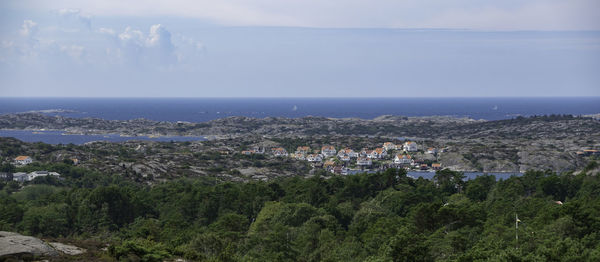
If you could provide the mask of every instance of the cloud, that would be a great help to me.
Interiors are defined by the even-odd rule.
[[[59,9],[57,12],[59,16],[60,17],[66,21],[69,22],[75,21],[82,25],[87,29],[91,29],[91,15],[82,13],[82,11],[78,9],[62,8],[64,9]]]
[[[31,37],[36,34],[38,30],[38,26],[37,23],[36,23],[31,20],[24,20],[23,24],[20,31],[21,35],[22,35],[26,37]]]
[[[99,33],[113,36],[115,35],[115,31],[113,29],[109,28],[99,28],[98,31]]]
[[[0,40],[0,61],[5,65],[11,65],[26,64],[43,66],[73,63],[77,66],[84,63],[90,66],[107,68],[113,66],[135,70],[150,70],[188,67],[203,57],[197,55],[203,51],[203,44],[190,38],[180,35],[175,36],[162,24],[155,23],[144,30],[129,26],[119,31],[109,27],[101,27],[95,30],[73,30],[53,24],[51,19],[42,25],[27,18],[16,30],[19,34],[4,34]],[[73,17],[81,15],[81,11],[74,9],[62,9],[56,12],[62,17]]]
[[[62,45],[64,46],[60,46],[60,51],[72,58],[78,60],[80,60],[82,57],[85,51],[85,49],[83,46],[75,45]]]

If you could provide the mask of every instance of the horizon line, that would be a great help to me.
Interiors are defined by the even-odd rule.
[[[241,96],[237,97],[217,96],[208,96],[204,97],[200,96],[195,97],[161,96],[122,96],[118,97],[106,96],[0,96],[0,99],[60,99],[88,99],[92,98],[103,99],[395,99],[404,98],[423,99],[421,98],[430,99],[456,99],[458,98],[463,99],[465,98],[470,99],[493,98],[600,98],[600,95],[587,96],[584,95],[580,96],[405,96],[385,97],[381,96],[365,97],[345,97],[341,96],[337,97],[329,96],[318,97],[302,96],[295,97],[289,96],[249,96],[245,97]]]

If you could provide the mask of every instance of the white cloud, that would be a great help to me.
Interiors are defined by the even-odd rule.
[[[77,60],[81,59],[84,53],[85,49],[83,46],[75,45],[62,45],[64,46],[60,46],[60,50],[67,55],[72,58]]]
[[[74,21],[76,21],[81,24],[87,29],[91,29],[91,15],[87,14],[85,14],[80,10],[78,9],[64,8],[63,9],[59,9],[57,12],[59,16],[60,17],[65,20],[69,22]]]
[[[115,35],[115,31],[113,29],[109,28],[99,28],[98,31],[99,33],[103,34],[112,35],[110,36]]]
[[[43,26],[31,20],[25,20],[17,30],[20,34],[9,34],[3,35],[0,44],[0,61],[5,64],[56,65],[64,63],[88,64],[101,67],[120,66],[124,68],[137,68],[141,70],[154,69],[165,69],[177,67],[185,67],[201,58],[197,54],[202,52],[202,44],[184,36],[178,36],[178,41],[174,43],[172,34],[163,24],[155,24],[144,30],[129,26],[120,31],[107,27],[101,27],[95,30],[72,30],[44,22]],[[63,16],[80,14],[80,10],[68,9],[62,9],[58,12]],[[179,39],[186,39],[184,42]]]
[[[38,27],[37,23],[36,23],[31,20],[24,20],[23,24],[20,31],[21,35],[25,36],[26,37],[31,37],[37,32],[38,28]]]

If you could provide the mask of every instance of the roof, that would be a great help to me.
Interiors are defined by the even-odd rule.
[[[336,149],[332,146],[324,146],[323,145],[322,150],[334,150]]]
[[[375,150],[378,154],[382,154],[384,151],[384,149],[382,148],[376,148]]]
[[[306,151],[310,150],[310,147],[306,146],[299,146],[298,148],[297,146],[297,151]]]
[[[17,161],[20,161],[25,160],[31,157],[27,156],[18,156],[14,159]]]
[[[430,166],[435,167],[441,167],[441,164],[439,163],[434,163]]]
[[[409,142],[405,142],[405,144],[409,145],[415,143],[411,141],[407,141]]]
[[[411,157],[412,156],[408,155],[397,154],[396,157],[398,158],[402,158],[411,159]]]

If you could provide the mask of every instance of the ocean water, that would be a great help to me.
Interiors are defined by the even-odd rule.
[[[370,119],[383,115],[424,116],[441,115],[489,120],[508,119],[521,116],[552,114],[568,114],[579,115],[600,113],[600,97],[573,97],[559,98],[550,98],[0,98],[0,114],[47,110],[48,114],[72,117],[91,117],[118,120],[145,118],[160,121],[178,121],[203,122],[230,116],[244,116],[261,118],[268,117],[288,117],[295,118],[307,116],[318,116],[342,118],[351,117]],[[68,112],[59,112],[55,110],[68,110]]]
[[[0,130],[0,137],[12,137],[25,142],[43,142],[49,144],[83,144],[88,142],[97,141],[122,142],[132,140],[142,140],[166,142],[174,141],[178,141],[182,142],[187,141],[200,141],[207,139],[203,137],[181,136],[168,136],[156,137],[138,136],[134,137],[126,136],[121,136],[117,134],[99,135],[94,135],[64,134],[60,131],[41,131],[19,130]]]

